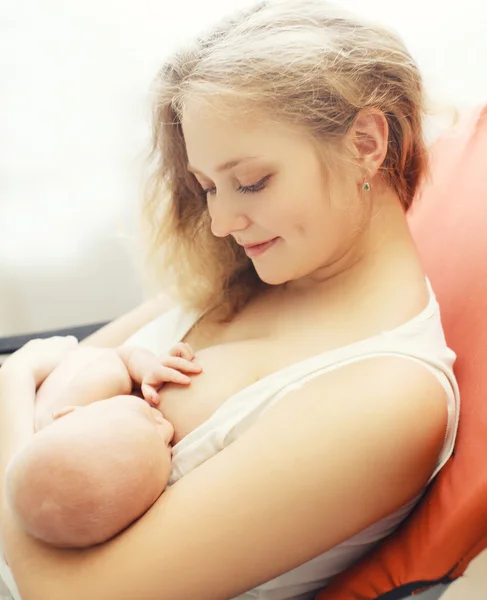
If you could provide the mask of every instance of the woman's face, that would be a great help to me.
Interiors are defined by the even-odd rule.
[[[266,122],[265,118],[251,120],[247,118],[225,119],[215,109],[205,108],[189,103],[183,113],[182,124],[190,169],[206,193],[212,233],[218,237],[232,236],[236,242],[244,247],[260,278],[266,283],[275,285],[310,276],[317,279],[323,269],[332,270],[335,263],[344,262],[354,246],[358,234],[363,228],[365,216],[358,199],[358,185],[352,170],[348,175],[326,176],[314,145],[301,132]]]

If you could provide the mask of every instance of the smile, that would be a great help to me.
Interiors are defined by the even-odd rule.
[[[265,242],[257,244],[244,246],[245,253],[248,257],[253,258],[260,256],[270,249],[277,241],[280,238],[275,238]]]

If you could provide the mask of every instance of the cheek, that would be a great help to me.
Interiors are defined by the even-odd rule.
[[[311,202],[303,202],[287,215],[288,229],[294,235],[310,239],[317,238],[322,238],[324,233],[334,229],[333,225],[334,219],[333,215],[323,198],[320,198]]]
[[[249,215],[254,223],[258,224],[286,239],[287,238],[308,236],[330,227],[333,220],[332,210],[325,182],[314,170],[307,168],[297,177],[294,171],[291,176],[286,176],[279,179],[278,185],[269,189],[269,195],[262,198],[262,203],[256,204],[256,209],[254,213]]]
[[[296,235],[311,235],[322,230],[328,226],[332,220],[330,202],[323,182],[313,171],[308,178],[300,178],[300,185],[294,188],[292,196],[287,203],[286,218],[288,226],[293,230]]]
[[[303,235],[307,233],[309,229],[317,219],[322,220],[324,215],[323,201],[318,202],[303,190],[298,191],[300,192],[281,194],[277,191],[270,201],[267,207],[263,207],[260,215],[261,223],[265,223],[271,231],[284,238],[299,235]]]

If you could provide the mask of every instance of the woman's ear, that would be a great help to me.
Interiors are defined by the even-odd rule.
[[[52,413],[52,417],[54,421],[55,420],[66,415],[71,413],[79,408],[80,407],[74,406],[66,406],[61,409]]]
[[[389,130],[387,119],[381,111],[375,110],[360,111],[349,133],[356,157],[363,173],[370,180],[376,175],[387,154]]]

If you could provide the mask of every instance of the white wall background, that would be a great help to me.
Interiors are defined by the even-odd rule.
[[[131,258],[131,245],[129,239],[139,195],[142,158],[148,141],[148,92],[150,83],[164,56],[174,44],[229,8],[247,0],[131,0],[0,0],[0,336],[114,318],[139,302],[142,292]],[[487,102],[487,13],[482,0],[465,0],[451,4],[434,0],[411,0],[401,3],[388,0],[343,0],[344,4],[373,15],[396,28],[402,34],[424,72],[428,88],[440,101],[467,109]]]

